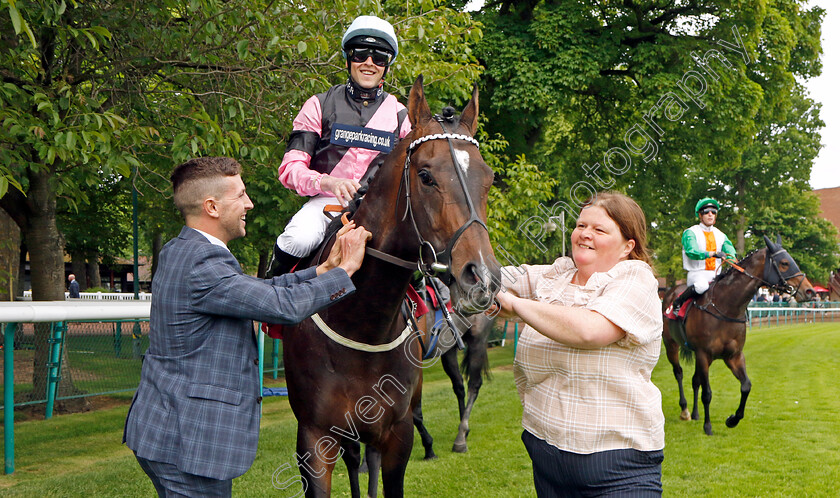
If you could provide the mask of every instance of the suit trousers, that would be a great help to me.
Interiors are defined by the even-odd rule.
[[[166,463],[149,460],[135,456],[141,467],[151,480],[160,498],[181,497],[231,497],[232,491],[232,479],[224,480],[219,480],[187,473],[180,471],[175,465]]]
[[[537,494],[539,498],[565,497],[619,496],[626,497],[658,497],[662,495],[661,474],[661,466],[664,456],[663,451],[641,451],[633,449],[623,449],[598,452],[590,454],[579,454],[561,450],[524,430],[521,438],[533,462],[534,481]]]

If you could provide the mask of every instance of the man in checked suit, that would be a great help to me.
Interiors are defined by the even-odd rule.
[[[153,281],[149,344],[142,368],[141,379],[125,424],[124,439],[161,496],[231,496],[232,479],[245,473],[253,462],[257,448],[261,403],[256,342],[252,320],[289,324],[299,322],[356,290],[349,277],[360,267],[369,233],[363,227],[345,226],[327,261],[318,267],[263,280],[245,275],[225,244],[245,234],[245,213],[253,207],[240,176],[241,166],[231,158],[197,158],[177,166],[171,176],[175,205],[184,217],[186,227],[160,251],[160,263]]]

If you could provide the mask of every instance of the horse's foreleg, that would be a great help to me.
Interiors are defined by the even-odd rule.
[[[465,409],[465,392],[463,378],[458,365],[458,353],[457,349],[453,347],[441,355],[441,364],[444,371],[448,376],[452,384],[453,391],[458,401],[459,417],[462,417]]]
[[[378,491],[379,475],[382,461],[381,454],[377,449],[370,445],[365,445],[365,458],[369,471],[368,476],[369,480],[367,493],[369,498],[376,498]]]
[[[708,435],[713,435],[710,418],[710,405],[712,397],[712,393],[709,380],[709,371],[710,359],[701,351],[695,352],[695,371],[693,379],[693,384],[695,393],[694,410],[693,419],[697,411],[697,392],[698,386],[702,386],[702,400],[704,408],[704,432]]]
[[[432,437],[424,425],[421,405],[421,401],[418,400],[412,412],[413,422],[420,436],[422,445],[423,445],[425,452],[424,460],[436,459],[437,457],[433,450],[433,439]]]
[[[404,485],[405,473],[413,444],[414,429],[409,419],[405,419],[393,425],[387,438],[381,445],[383,494],[384,498],[402,498],[404,494]]]
[[[687,401],[685,397],[683,385],[683,370],[680,364],[679,355],[679,344],[670,339],[667,329],[663,335],[665,344],[667,357],[672,366],[673,373],[678,385],[679,393],[679,405],[681,410],[680,417],[683,420],[690,420],[691,416],[687,408]]]
[[[307,427],[299,424],[297,438],[297,451],[296,456],[299,469],[304,482],[304,489],[306,498],[321,497],[329,497],[331,489],[331,479],[334,466],[339,457],[339,442],[330,436],[322,433],[316,429]],[[334,446],[329,446],[330,440],[325,438],[331,438],[335,442]]]
[[[740,381],[741,387],[741,396],[739,406],[735,414],[727,418],[726,422],[726,426],[730,428],[734,428],[744,416],[745,407],[751,388],[751,382],[748,377],[746,371],[745,358],[742,351],[737,354],[724,360],[727,365],[730,369],[735,377]]]
[[[360,498],[359,474],[361,459],[361,444],[356,440],[343,439],[341,445],[344,450],[342,457],[346,465],[349,479],[352,498]]]

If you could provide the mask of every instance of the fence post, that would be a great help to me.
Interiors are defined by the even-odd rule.
[[[14,374],[14,365],[13,361],[14,349],[14,337],[17,327],[17,323],[6,323],[4,333],[4,450],[5,474],[10,474],[14,472]]]
[[[60,380],[60,369],[62,357],[62,347],[64,339],[65,322],[53,322],[51,325],[51,332],[49,341],[50,349],[50,360],[47,365],[48,370],[47,395],[47,402],[46,406],[45,419],[50,419],[53,414],[54,404]]]
[[[121,354],[121,327],[122,321],[119,320],[115,322],[114,350],[116,358],[119,358]]]
[[[278,375],[279,363],[278,365],[279,357],[279,351],[280,339],[273,339],[273,350],[272,354],[273,366],[274,371],[273,372],[273,379],[277,379]]]

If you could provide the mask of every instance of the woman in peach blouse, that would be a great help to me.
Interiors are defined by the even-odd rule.
[[[646,220],[638,203],[618,192],[602,192],[584,205],[571,236],[572,258],[560,257],[552,265],[525,265],[505,269],[517,279],[498,295],[501,310],[498,316],[520,320],[526,324],[520,337],[514,365],[516,386],[523,405],[523,441],[532,460],[536,491],[539,497],[611,495],[658,496],[662,493],[661,476],[664,442],[664,423],[660,392],[651,381],[651,373],[660,355],[662,320],[658,290],[646,246]]]

